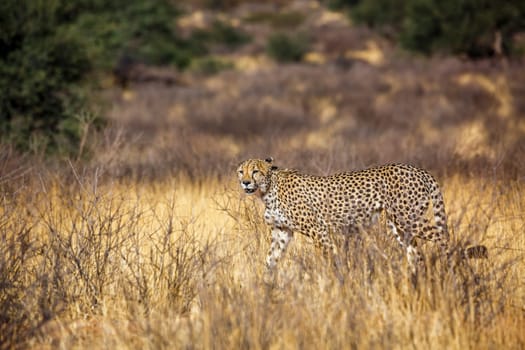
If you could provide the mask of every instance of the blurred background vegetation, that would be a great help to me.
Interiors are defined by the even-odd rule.
[[[91,121],[100,127],[102,111],[93,109],[93,97],[101,82],[101,76],[112,72],[123,73],[131,64],[166,65],[185,70],[196,59],[207,54],[209,45],[223,43],[229,47],[234,47],[248,40],[247,36],[217,20],[209,30],[195,30],[189,37],[183,38],[176,31],[176,21],[181,12],[173,1],[165,0],[114,0],[110,1],[90,0],[67,1],[63,0],[29,1],[5,0],[0,5],[0,113],[0,130],[3,140],[23,150],[71,155],[79,151],[87,115]],[[198,63],[199,68],[207,71],[220,69],[220,65],[210,59]]]
[[[331,0],[328,5],[335,9],[348,9],[352,17],[356,22],[365,24],[381,31],[397,40],[403,47],[418,52],[429,54],[438,52],[453,54],[466,55],[471,58],[484,58],[497,55],[505,55],[522,54],[524,47],[514,41],[514,36],[519,33],[523,33],[525,22],[525,2],[517,0],[511,0],[500,3],[484,0],[468,0],[464,1],[444,0],[404,0],[400,1],[390,0]]]
[[[21,150],[68,155],[74,155],[83,149],[80,145],[84,137],[86,125],[103,126],[104,109],[93,108],[93,100],[105,74],[116,72],[121,78],[129,67],[138,63],[156,66],[170,66],[182,71],[191,67],[197,73],[212,74],[233,67],[232,63],[222,61],[209,54],[219,44],[227,50],[234,50],[249,42],[252,38],[239,27],[216,18],[206,29],[199,28],[181,35],[176,22],[187,8],[188,3],[165,0],[115,0],[111,1],[91,0],[67,1],[63,0],[30,1],[6,0],[0,4],[0,131],[3,141],[14,145]],[[477,59],[498,56],[513,57],[522,55],[524,50],[525,2],[518,0],[509,0],[502,3],[482,0],[455,1],[451,0],[330,0],[323,3],[333,10],[344,11],[357,23],[372,27],[404,48],[426,54],[453,54]],[[299,62],[309,50],[309,33],[294,31],[304,22],[304,15],[298,11],[254,11],[244,18],[245,23],[265,23],[276,30],[267,40],[266,53],[278,62]],[[213,11],[227,11],[246,2],[210,0],[193,3]],[[269,2],[278,7],[285,5],[286,1]]]

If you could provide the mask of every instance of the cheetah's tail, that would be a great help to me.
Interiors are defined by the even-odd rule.
[[[448,245],[449,239],[450,239],[448,230],[446,212],[445,212],[443,196],[440,187],[432,176],[432,185],[429,189],[431,197],[434,219],[436,228],[442,235],[446,245]],[[473,246],[468,246],[462,249],[461,250],[461,254],[464,259],[484,259],[488,258],[488,250],[486,246],[482,245],[475,245]]]
[[[488,250],[486,246],[482,245],[478,245],[474,246],[470,246],[463,249],[463,257],[467,259],[487,259],[488,257]]]
[[[435,226],[438,232],[437,233],[441,235],[446,243],[448,244],[449,238],[449,233],[447,223],[447,218],[445,210],[443,197],[440,186],[438,184],[432,176],[432,185],[429,189],[430,194],[432,203],[432,208],[434,216]]]

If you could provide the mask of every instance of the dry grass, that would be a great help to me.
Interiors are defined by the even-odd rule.
[[[17,180],[20,185],[16,191],[4,192],[1,219],[2,256],[1,347],[78,348],[402,348],[410,347],[425,348],[518,348],[525,345],[523,333],[525,296],[523,255],[525,243],[522,233],[525,226],[523,184],[469,180],[457,175],[444,180],[450,223],[456,240],[487,244],[490,251],[490,260],[458,264],[452,269],[438,265],[414,287],[407,277],[404,257],[394,241],[379,227],[350,240],[344,267],[345,281],[341,284],[329,264],[303,236],[297,236],[280,268],[275,284],[266,284],[263,263],[267,245],[267,229],[261,220],[259,203],[240,194],[234,182],[215,179],[197,183],[182,175],[169,180],[142,183],[133,181],[103,181],[97,172],[80,175],[71,167],[72,176],[56,177],[52,173],[41,174],[39,179]]]

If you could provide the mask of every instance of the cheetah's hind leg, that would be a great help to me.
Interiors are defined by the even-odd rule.
[[[418,271],[421,270],[425,271],[425,267],[424,260],[421,253],[417,247],[417,243],[414,236],[405,233],[399,232],[397,225],[391,219],[387,218],[386,222],[387,226],[391,233],[395,238],[403,249],[405,250],[406,254],[412,282],[415,286],[417,279]]]

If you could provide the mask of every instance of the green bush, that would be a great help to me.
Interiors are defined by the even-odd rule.
[[[322,1],[327,4],[326,5],[329,9],[334,10],[341,10],[346,9],[355,5],[360,1],[358,0],[326,0]]]
[[[93,71],[109,71],[114,68],[122,55],[131,56],[134,61],[153,64],[171,64],[181,67],[189,66],[192,56],[202,52],[202,48],[176,36],[175,19],[178,13],[170,0],[113,0],[108,2],[101,0],[57,0],[35,1],[3,0],[0,4],[0,111],[0,134],[4,142],[9,142],[21,149],[71,154],[80,151],[85,122],[79,115],[94,115],[89,109],[88,97],[92,86],[86,82]],[[89,118],[96,123],[97,118]]]
[[[191,3],[192,3],[209,8],[215,10],[228,10],[236,6],[238,6],[241,1],[239,0],[196,0],[198,1],[192,0]]]
[[[296,62],[301,61],[309,46],[308,40],[305,36],[300,34],[296,35],[292,35],[281,33],[275,33],[269,37],[266,49],[269,56],[280,62]]]
[[[260,12],[254,12],[243,18],[244,21],[248,23],[266,23],[273,28],[284,29],[296,28],[300,26],[305,20],[305,16],[302,12],[296,11],[284,11],[280,12],[266,11],[262,11]]]
[[[224,70],[233,68],[233,64],[230,62],[207,56],[208,57],[199,58],[192,60],[192,65],[191,63],[190,69],[194,72],[204,75],[213,75],[218,73]]]
[[[493,55],[498,49],[504,54],[508,54],[514,51],[512,37],[517,33],[525,31],[525,3],[521,0],[509,0],[502,2],[498,2],[486,0],[405,0],[401,1],[387,0],[359,0],[352,6],[351,13],[354,20],[393,35],[405,48],[428,54],[435,52],[459,54],[464,54],[470,57],[483,57]],[[496,37],[501,38],[501,47],[496,47]]]
[[[384,31],[399,30],[403,22],[405,14],[405,6],[409,0],[360,0],[362,1],[357,1],[351,12],[353,19],[357,22],[366,24],[370,27]]]
[[[403,45],[410,49],[427,53],[438,51],[459,54],[465,54],[472,58],[490,56],[501,49],[503,54],[509,54],[512,49],[512,36],[517,32],[525,30],[525,3],[521,0],[510,0],[502,2],[483,0],[464,0],[459,2],[451,0],[442,1],[434,0],[412,0],[408,2],[406,16],[400,38]],[[501,47],[495,48],[496,38],[499,34],[501,41]]]
[[[195,48],[176,35],[175,19],[179,14],[176,8],[167,0],[150,0],[146,1],[138,0],[113,0],[108,2],[93,0],[80,0],[72,19],[63,25],[62,32],[81,38],[85,41],[90,59],[98,68],[109,69],[114,66],[122,54],[132,55],[134,60],[149,64],[173,64],[180,67],[188,66],[190,57],[194,54]]]
[[[250,40],[249,36],[245,33],[221,21],[214,21],[209,29],[202,29],[194,31],[188,41],[189,44],[194,46],[201,45],[200,54],[207,52],[206,46],[211,45],[223,45],[229,48],[236,48],[246,43]]]
[[[74,111],[80,109],[84,102],[82,95],[73,89],[91,68],[91,64],[85,50],[84,43],[78,38],[57,34],[55,27],[59,21],[59,16],[53,5],[55,1],[45,5],[41,2],[4,0],[0,6],[0,21],[2,29],[0,40],[0,111],[0,130],[3,139],[8,141],[20,148],[26,149],[39,145],[54,150],[80,138],[81,129],[74,123]]]

